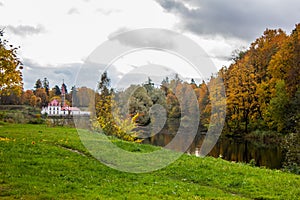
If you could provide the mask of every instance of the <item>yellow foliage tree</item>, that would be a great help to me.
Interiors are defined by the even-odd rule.
[[[22,82],[22,75],[21,71],[22,67],[21,63],[16,54],[16,52],[18,48],[15,48],[11,45],[7,45],[8,41],[6,40],[2,40],[3,32],[4,31],[0,30],[0,99],[2,95],[3,96],[7,96],[13,93],[19,96],[21,95],[23,83]]]

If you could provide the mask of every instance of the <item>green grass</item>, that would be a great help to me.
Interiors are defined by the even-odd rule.
[[[193,156],[183,155],[174,163],[163,169],[149,173],[139,174],[131,174],[111,169],[92,157],[82,144],[75,129],[62,127],[49,128],[44,125],[23,125],[0,123],[0,199],[130,199],[297,199],[300,195],[300,176],[276,170],[272,170],[253,167],[245,164],[235,163],[209,157],[199,158]],[[118,146],[130,151],[143,153],[155,150],[159,147],[153,147],[148,145],[134,144],[113,139]]]

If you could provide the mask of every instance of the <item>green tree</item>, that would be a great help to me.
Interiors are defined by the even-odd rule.
[[[71,91],[71,99],[72,101],[71,102],[73,106],[79,106],[79,102],[78,91],[76,87],[74,86],[76,85],[72,86]]]
[[[129,112],[131,116],[138,114],[139,116],[136,122],[141,125],[146,125],[150,123],[150,109],[153,104],[152,100],[148,93],[146,88],[144,87],[137,87],[131,96],[129,102]]]
[[[148,76],[148,81],[147,82],[143,84],[143,86],[149,94],[150,92],[151,94],[151,92],[154,88],[154,83],[153,83],[151,78],[149,77]]]
[[[47,96],[49,96],[49,92],[50,88],[48,79],[45,77],[43,81],[43,88],[45,89]]]
[[[35,87],[34,85],[35,90],[42,88],[43,88],[43,85],[41,80],[39,79],[38,79],[35,84]]]
[[[287,120],[287,111],[289,107],[289,100],[287,94],[285,82],[284,80],[279,80],[276,84],[276,96],[270,100],[269,110],[272,121],[273,120],[270,124],[270,127],[272,127],[276,128],[278,132],[282,132],[282,131],[286,130]]]
[[[52,89],[54,92],[54,96],[60,96],[61,95],[61,91],[58,85],[54,85],[56,86]]]
[[[67,94],[68,94],[67,86],[64,82],[62,85],[62,89],[64,89],[66,95]]]

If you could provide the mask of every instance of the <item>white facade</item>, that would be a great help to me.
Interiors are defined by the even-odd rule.
[[[42,114],[46,114],[49,116],[60,116],[77,115],[90,115],[90,112],[82,111],[79,108],[75,107],[65,106],[61,106],[59,102],[55,99],[49,103],[47,107],[43,107],[41,112]]]

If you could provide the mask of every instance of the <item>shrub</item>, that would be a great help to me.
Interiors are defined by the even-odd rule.
[[[293,173],[300,174],[300,134],[298,131],[297,133],[293,133],[289,134],[285,137],[284,146],[284,148],[286,152],[286,157],[283,165],[284,169]]]

